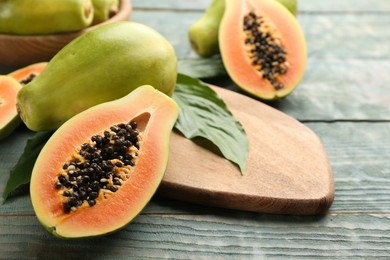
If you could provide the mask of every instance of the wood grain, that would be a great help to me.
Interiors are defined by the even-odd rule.
[[[235,116],[243,125],[249,139],[249,150],[246,172],[242,176],[235,165],[223,158],[208,151],[175,132],[171,137],[170,158],[167,170],[160,189],[160,194],[174,198],[196,203],[236,209],[270,213],[289,214],[315,214],[325,210],[332,204],[334,195],[334,187],[332,171],[326,153],[320,140],[310,129],[292,118],[276,110],[257,101],[231,91],[215,87],[216,91],[225,102]]]
[[[373,214],[369,215],[348,215],[300,216],[265,215],[236,212],[231,214],[183,215],[140,215],[133,222],[120,232],[104,237],[80,240],[62,240],[54,237],[44,230],[35,217],[25,216],[18,216],[6,218],[0,218],[0,250],[2,259],[55,259],[59,257],[63,259],[204,259],[254,259],[287,258],[300,259],[304,258],[315,259],[319,258],[354,259],[372,259],[376,257],[388,258],[390,251],[390,237],[384,234],[390,233],[390,216]]]
[[[48,61],[61,49],[72,40],[86,32],[105,24],[120,21],[124,21],[128,20],[131,13],[131,2],[127,0],[121,0],[121,8],[117,14],[107,21],[76,32],[46,35],[28,36],[30,35],[10,35],[0,34],[0,64],[3,65],[13,67],[23,67],[37,62]]]

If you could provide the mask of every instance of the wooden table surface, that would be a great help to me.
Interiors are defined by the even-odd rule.
[[[56,239],[42,228],[36,218],[28,195],[14,197],[0,206],[0,259],[60,259],[64,258],[121,259],[167,258],[220,259],[251,259],[320,257],[363,258],[390,257],[390,28],[390,0],[299,0],[299,20],[305,33],[309,56],[306,74],[298,88],[288,98],[268,104],[303,122],[316,133],[323,142],[333,168],[335,184],[335,201],[327,212],[313,216],[269,215],[201,206],[156,196],[139,216],[123,230],[110,236],[74,241]],[[196,57],[190,48],[187,38],[187,28],[201,16],[210,0],[133,0],[134,9],[131,19],[152,26],[168,38],[175,47],[179,59]],[[0,143],[0,195],[3,191],[10,171],[22,152],[26,138],[32,134],[21,126],[12,137]],[[220,78],[212,82],[221,86],[237,90],[228,78]],[[0,72],[5,74],[8,69],[3,67]]]

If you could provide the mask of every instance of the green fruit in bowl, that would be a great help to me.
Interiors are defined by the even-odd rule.
[[[42,35],[76,31],[83,29],[92,24],[93,17],[93,8],[91,0],[66,0],[56,1],[53,4],[53,0],[2,0],[0,3],[0,33],[3,34],[28,35]]]
[[[119,11],[119,0],[92,0],[92,2],[94,10],[94,15],[92,24],[96,24],[101,23],[109,19]]]

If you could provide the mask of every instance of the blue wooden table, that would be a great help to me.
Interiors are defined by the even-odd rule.
[[[122,231],[105,237],[73,241],[57,239],[44,230],[36,219],[28,194],[13,197],[0,206],[0,259],[142,259],[146,258],[243,259],[323,257],[330,258],[366,258],[390,257],[390,28],[390,0],[299,0],[299,20],[305,34],[308,47],[308,64],[305,76],[297,89],[288,98],[268,104],[300,121],[313,130],[323,141],[334,173],[335,185],[335,201],[327,212],[312,216],[270,215],[207,207],[155,196],[142,213]],[[198,58],[190,47],[187,37],[188,27],[201,16],[210,1],[206,0],[133,0],[133,13],[131,19],[149,25],[163,34],[174,45],[179,59]],[[10,138],[0,143],[0,195],[3,191],[11,169],[21,155],[26,139],[33,134],[21,126]],[[234,90],[238,90],[227,77],[212,79],[212,83]]]

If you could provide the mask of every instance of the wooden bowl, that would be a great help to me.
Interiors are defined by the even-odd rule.
[[[130,0],[120,0],[120,9],[117,14],[105,22],[91,26],[82,30],[74,32],[48,35],[12,35],[0,34],[0,65],[17,68],[29,65],[33,63],[44,61],[48,61],[61,49],[72,40],[86,32],[102,25],[118,21],[126,21],[129,19],[132,9]]]

